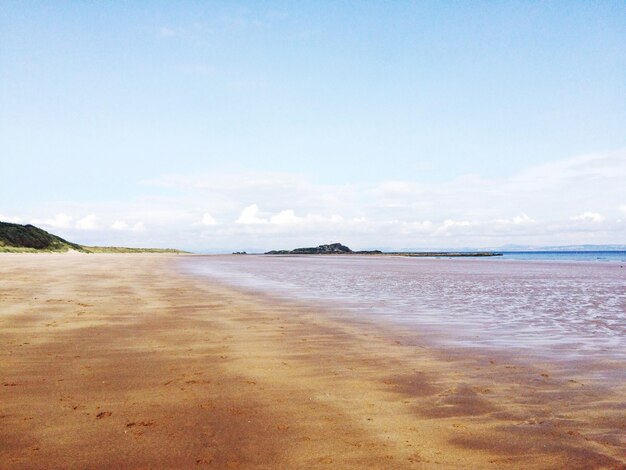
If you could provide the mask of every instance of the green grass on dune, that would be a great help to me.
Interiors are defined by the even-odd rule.
[[[81,251],[82,249],[80,245],[72,243],[32,225],[23,225],[10,223],[0,222],[0,249],[5,252],[18,250],[25,251],[58,251],[63,252],[71,249]]]
[[[40,228],[30,225],[24,225],[4,222],[0,222],[0,253],[30,253],[53,252],[66,252],[70,250],[86,253],[172,253],[176,254],[185,253],[184,251],[173,249],[147,248],[107,247],[85,246],[69,242]]]
[[[184,251],[175,249],[165,248],[140,248],[118,247],[110,247],[88,246],[82,246],[84,252],[89,253],[165,253],[178,254],[189,253]]]
[[[60,253],[69,251],[69,249],[39,249],[22,247],[4,246],[0,245],[0,253]]]

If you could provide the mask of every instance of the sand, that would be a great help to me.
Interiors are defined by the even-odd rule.
[[[252,295],[181,273],[176,255],[132,254],[9,254],[0,256],[0,468],[494,468],[626,468],[626,385],[605,386],[538,364],[487,352],[458,351],[429,346],[413,333],[371,323],[339,320],[326,312]]]

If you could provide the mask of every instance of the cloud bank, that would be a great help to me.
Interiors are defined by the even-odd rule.
[[[141,183],[146,195],[142,198],[122,204],[100,204],[64,205],[50,214],[21,214],[3,219],[28,221],[49,228],[80,242],[178,247],[210,251],[287,248],[340,240],[356,248],[420,248],[497,246],[505,244],[540,244],[625,243],[626,236],[626,149],[614,152],[585,155],[528,168],[508,178],[490,179],[471,174],[443,183],[420,183],[418,174],[413,180],[334,184],[317,183],[299,175],[276,173],[215,174],[204,176],[172,174]]]

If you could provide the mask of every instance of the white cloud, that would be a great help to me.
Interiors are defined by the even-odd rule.
[[[297,216],[294,210],[289,209],[287,210],[283,210],[272,216],[269,221],[272,224],[280,226],[308,225],[319,224],[336,224],[344,221],[344,218],[336,214],[334,214],[329,217],[317,214],[308,214],[305,216]]]
[[[367,221],[366,217],[354,218],[349,221],[340,215],[334,214],[327,216],[319,214],[308,214],[304,216],[298,216],[293,209],[288,209],[282,210],[268,217],[260,217],[261,212],[257,204],[254,204],[245,208],[235,223],[247,225],[263,225],[267,227],[258,229],[265,231],[283,228],[295,228],[312,227],[316,225],[335,225],[343,223],[363,223]]]
[[[283,225],[296,224],[302,222],[302,218],[296,216],[293,210],[284,210],[279,213],[275,215],[270,218],[270,223],[274,224]]]
[[[122,220],[117,220],[109,227],[113,230],[118,231],[123,231],[140,232],[145,231],[145,227],[143,222],[138,222],[131,226],[126,221]]]
[[[95,215],[91,214],[77,221],[75,227],[80,230],[94,230],[99,227],[98,226],[96,221],[97,219]]]
[[[35,225],[41,225],[45,227],[60,228],[70,228],[73,217],[70,216],[64,213],[58,213],[54,218],[50,219],[33,219],[32,222]]]
[[[211,214],[207,212],[208,213],[204,213],[202,219],[200,223],[205,226],[209,226],[218,225],[217,221],[213,218]]]
[[[425,221],[415,221],[407,223],[406,226],[407,227],[412,231],[419,232],[429,232],[433,230],[435,226],[431,221],[427,220]]]
[[[514,225],[531,224],[536,223],[536,221],[528,216],[527,214],[521,214],[521,215],[514,217],[513,217],[512,221]]]
[[[236,221],[237,224],[251,225],[260,224],[266,224],[269,220],[259,217],[259,208],[257,204],[252,204],[252,205],[245,207],[242,211],[239,217]]]
[[[519,215],[508,219],[496,219],[496,223],[504,225],[523,225],[534,224],[538,222],[527,215],[527,214],[523,213]]]
[[[578,221],[594,223],[600,223],[605,220],[604,216],[598,213],[587,211],[582,213],[571,218],[572,221]]]
[[[470,227],[478,223],[470,221],[462,220],[458,220],[446,219],[435,231],[434,233],[449,236],[453,229],[466,227]]]
[[[156,180],[143,183],[147,195],[138,200],[115,204],[62,206],[56,218],[43,220],[50,226],[73,228],[72,217],[60,212],[97,214],[104,230],[82,231],[65,235],[70,239],[86,243],[86,236],[92,244],[131,243],[147,246],[176,246],[199,250],[215,248],[249,249],[254,247],[263,249],[282,248],[334,240],[343,242],[354,248],[386,247],[391,248],[418,248],[499,246],[507,243],[545,245],[552,244],[619,243],[626,238],[626,224],[623,220],[626,213],[626,150],[617,152],[576,157],[532,167],[506,178],[485,178],[478,175],[466,175],[446,182],[428,183],[417,181],[377,181],[355,184],[318,184],[301,176],[283,173],[214,173],[210,175],[166,175]],[[582,208],[602,208],[602,214],[593,211],[583,212]],[[157,196],[163,186],[168,196]],[[213,217],[219,213],[219,224]]]
[[[22,219],[20,217],[14,216],[8,216],[1,214],[0,215],[0,221],[5,222],[13,223],[18,224],[22,223]]]
[[[111,229],[121,231],[128,230],[129,228],[128,224],[125,221],[117,220],[111,225]]]
[[[133,225],[131,230],[134,232],[143,232],[146,230],[145,226],[143,222],[138,222]]]
[[[393,232],[397,232],[407,237],[412,237],[421,236],[434,233],[437,227],[430,220],[422,221],[413,221],[409,222],[403,221],[395,220],[386,223],[378,229],[381,230],[389,230]]]

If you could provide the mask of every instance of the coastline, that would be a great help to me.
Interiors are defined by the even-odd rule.
[[[76,254],[71,256],[23,255],[0,256],[0,358],[0,462],[14,468],[85,466],[131,468],[143,467],[340,468],[500,468],[504,466],[532,468],[620,468],[626,466],[624,434],[626,387],[605,389],[556,375],[545,365],[512,363],[495,353],[468,354],[406,342],[399,330],[377,328],[372,324],[343,321],[314,309],[264,298],[178,271],[179,255],[145,254]]]
[[[266,258],[223,255],[194,255],[180,259],[181,270],[192,275],[200,275],[209,282],[236,289],[268,302],[287,302],[301,309],[314,308],[325,313],[324,317],[343,322],[352,321],[382,331],[389,328],[406,339],[432,348],[472,355],[495,353],[513,361],[519,358],[528,363],[545,363],[571,374],[592,370],[596,382],[622,384],[626,379],[626,367],[618,367],[626,357],[621,338],[624,319],[620,312],[626,300],[622,287],[626,278],[620,264],[609,262],[478,259],[427,259],[413,260],[401,257],[343,256],[275,256]]]

